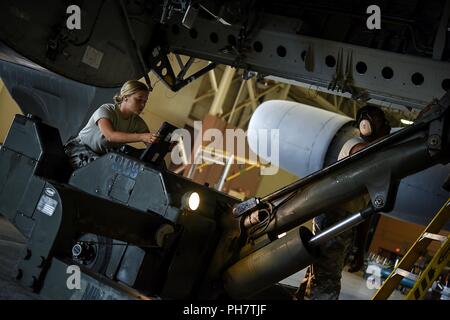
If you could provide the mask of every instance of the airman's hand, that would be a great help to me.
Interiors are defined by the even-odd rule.
[[[150,144],[155,143],[157,143],[159,141],[160,137],[158,134],[154,133],[144,133],[141,138],[142,142]]]

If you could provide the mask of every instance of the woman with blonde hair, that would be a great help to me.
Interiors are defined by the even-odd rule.
[[[119,94],[114,97],[114,104],[103,104],[94,112],[83,129],[79,132],[78,136],[68,142],[65,147],[66,154],[68,155],[73,168],[78,168],[83,166],[98,158],[101,155],[118,148],[127,143],[142,142],[149,144],[157,141],[158,137],[150,131],[144,120],[139,116],[145,107],[149,93],[148,87],[143,83],[136,80],[128,80],[122,87]]]

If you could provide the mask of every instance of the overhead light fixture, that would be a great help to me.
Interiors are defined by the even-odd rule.
[[[413,124],[413,121],[408,120],[404,119],[402,119],[400,120],[402,124],[409,125]]]
[[[198,209],[200,204],[200,197],[198,193],[196,192],[187,192],[183,197],[183,204],[184,208],[186,208],[192,211],[194,211]]]

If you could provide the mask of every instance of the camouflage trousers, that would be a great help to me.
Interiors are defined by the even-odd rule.
[[[68,141],[64,146],[65,153],[69,158],[70,164],[74,170],[85,166],[89,163],[95,160],[101,156],[90,149],[90,148],[80,142],[79,138],[73,138]]]
[[[308,283],[306,288],[306,296],[313,300],[338,300],[341,288],[341,283],[342,271],[346,263],[346,258],[353,246],[355,232],[353,228],[332,239],[320,247],[321,256],[313,265],[309,267],[305,279]],[[352,214],[344,210],[335,210],[321,215],[315,218],[313,222],[313,232],[316,234],[328,228]]]

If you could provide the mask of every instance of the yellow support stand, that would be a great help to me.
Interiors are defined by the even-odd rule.
[[[408,293],[405,300],[422,300],[425,296],[428,290],[441,273],[443,269],[447,266],[450,260],[450,235],[443,238],[443,243],[423,272],[421,274],[417,280],[414,286]]]
[[[372,300],[386,300],[399,285],[403,277],[405,277],[415,281],[415,285],[409,292],[406,299],[423,299],[428,289],[439,275],[444,267],[448,264],[450,256],[449,248],[450,244],[449,237],[439,235],[439,232],[450,218],[450,197],[424,231],[408,251],[383,284],[373,297]],[[422,253],[426,250],[432,240],[441,241],[441,246],[431,261],[419,277],[409,272]]]

